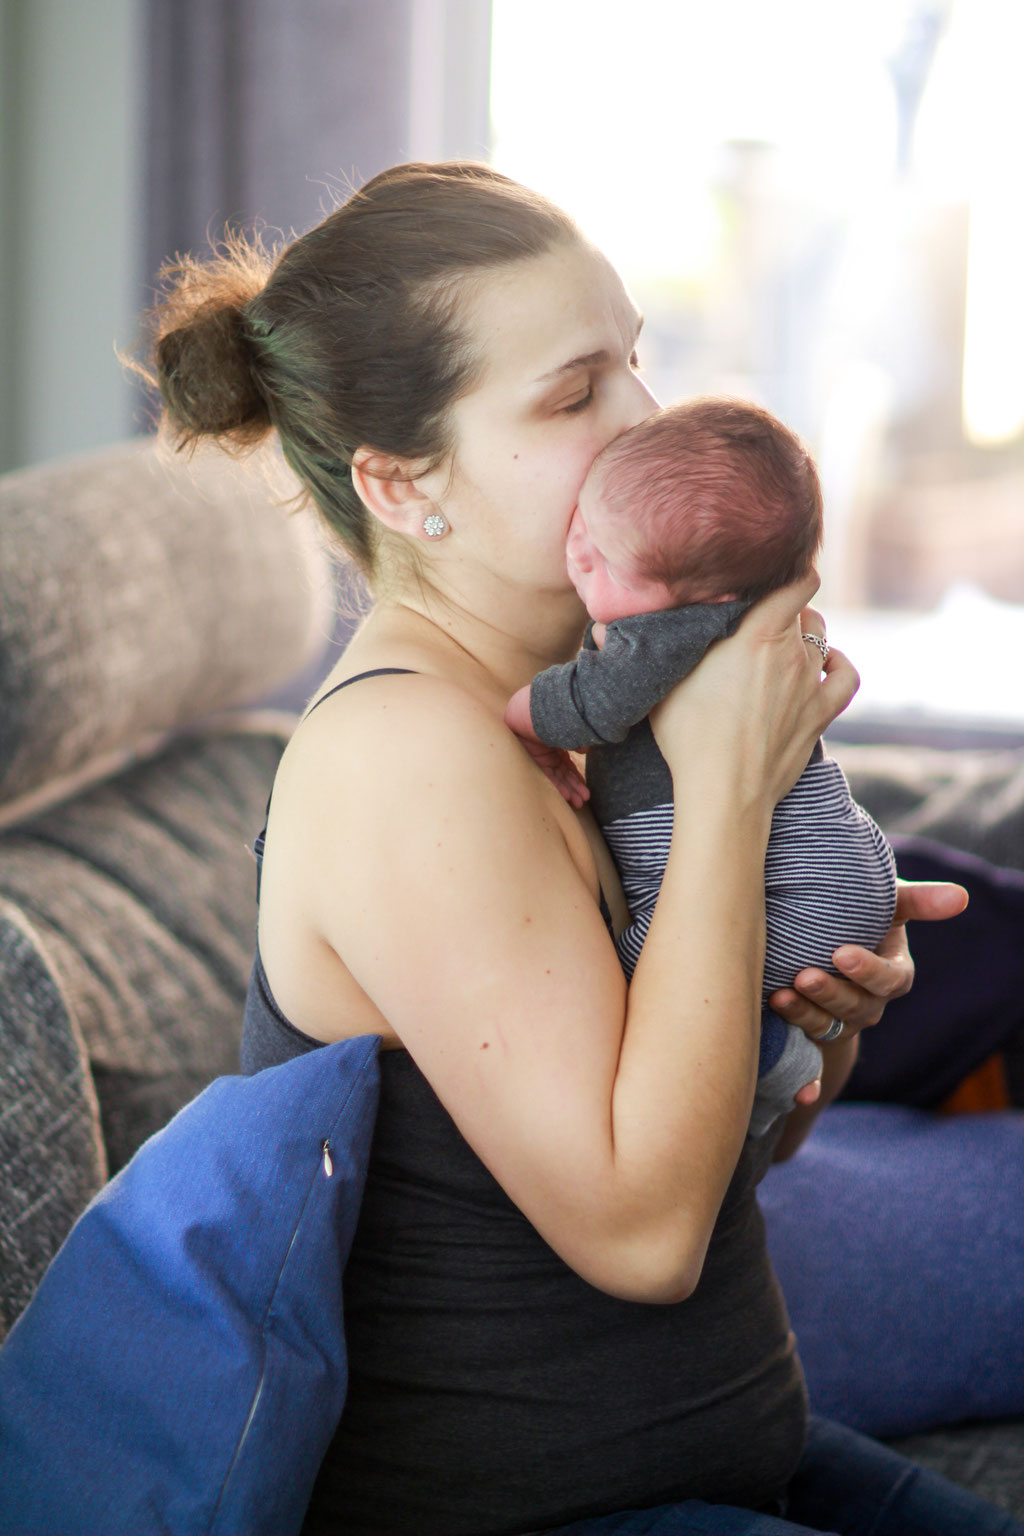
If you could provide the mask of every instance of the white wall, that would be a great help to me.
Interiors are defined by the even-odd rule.
[[[114,355],[114,346],[130,344],[143,294],[139,282],[141,129],[140,100],[142,31],[139,0],[4,0],[0,13],[0,468],[11,468],[104,445],[130,435],[134,395]]]

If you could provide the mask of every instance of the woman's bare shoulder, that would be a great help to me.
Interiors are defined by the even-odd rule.
[[[270,840],[289,845],[294,869],[308,870],[311,901],[324,881],[318,905],[332,906],[334,898],[324,853],[329,849],[354,872],[380,858],[396,860],[409,882],[435,863],[440,847],[450,845],[458,827],[463,863],[474,853],[482,864],[512,861],[524,882],[532,877],[526,858],[568,862],[595,899],[599,891],[593,849],[577,818],[531,760],[493,705],[447,677],[425,674],[367,677],[323,701],[298,727],[279,766],[271,811]]]
[[[530,783],[530,775],[523,775],[524,755],[497,711],[451,678],[425,673],[366,676],[322,701],[300,724],[281,763],[285,783],[300,779],[304,793],[328,792],[334,799],[342,785],[350,785],[374,801],[390,793],[412,795],[426,772],[441,776],[434,786],[463,784],[478,777],[482,770]]]
[[[424,676],[371,679],[325,703],[301,725],[282,765],[284,795],[272,807],[268,842],[288,864],[289,888],[301,902],[307,924],[347,966],[405,1044],[425,1061],[438,1046],[478,1031],[480,1018],[505,1014],[517,993],[531,994],[531,1006],[543,1000],[545,1015],[574,1020],[571,1030],[591,1028],[622,978],[598,905],[599,890],[593,854],[576,818],[489,704],[445,678]],[[621,1034],[621,998],[608,1021]],[[428,1073],[436,1087],[442,1070],[435,1061]],[[522,1026],[508,1019],[508,1039]],[[472,985],[467,967],[480,968]]]

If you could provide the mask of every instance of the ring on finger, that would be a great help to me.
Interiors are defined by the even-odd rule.
[[[816,1038],[816,1043],[821,1044],[827,1044],[839,1039],[843,1033],[845,1028],[845,1022],[838,1018],[833,1018],[825,1032]]]
[[[828,659],[830,654],[830,648],[825,638],[810,632],[805,632],[801,634],[801,639],[809,642],[816,646],[821,653],[822,661],[822,666],[824,666]]]

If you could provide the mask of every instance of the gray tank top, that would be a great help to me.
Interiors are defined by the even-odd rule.
[[[347,1404],[322,1466],[303,1531],[313,1536],[512,1536],[607,1512],[698,1498],[756,1509],[770,1504],[783,1492],[802,1450],[807,1412],[803,1381],[779,1288],[771,1268],[755,1190],[768,1165],[773,1135],[746,1142],[720,1213],[699,1285],[688,1301],[663,1307],[620,1301],[591,1288],[552,1252],[477,1158],[406,1051],[381,1052],[381,1096],[363,1205],[346,1274],[344,1323],[351,1369]],[[257,951],[245,1012],[242,1059],[248,1073],[319,1047],[277,1008]]]

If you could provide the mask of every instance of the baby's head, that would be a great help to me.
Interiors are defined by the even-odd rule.
[[[628,615],[688,604],[741,598],[754,600],[807,574],[821,543],[822,497],[814,462],[798,438],[769,413],[743,400],[702,398],[665,408],[613,441],[596,459],[581,490],[567,541],[568,571],[592,618],[606,622]]]

